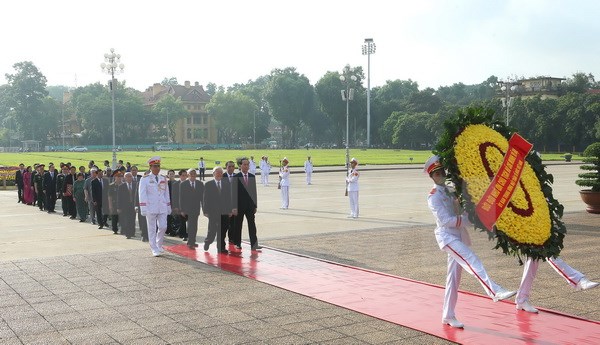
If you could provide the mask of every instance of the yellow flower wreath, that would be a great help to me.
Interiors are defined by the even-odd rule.
[[[468,125],[456,138],[455,145],[455,156],[460,175],[466,184],[465,189],[471,197],[473,203],[477,204],[487,189],[493,177],[500,167],[508,148],[508,142],[506,138],[496,131],[483,124]],[[552,223],[547,202],[541,189],[540,183],[535,173],[526,161],[520,181],[508,205],[496,222],[496,227],[513,240],[519,243],[537,245],[543,245],[550,236]]]

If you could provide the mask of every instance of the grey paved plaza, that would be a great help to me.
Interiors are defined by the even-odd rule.
[[[338,307],[170,254],[158,258],[152,257],[148,244],[136,239],[129,240],[92,225],[41,212],[37,208],[16,204],[16,191],[0,191],[0,344],[375,344],[446,344],[445,340]],[[259,187],[258,233],[260,244],[440,285],[445,282],[446,256],[438,248],[433,235],[433,218],[426,206],[426,196],[431,186],[430,180],[416,167],[366,167],[361,174],[360,219],[348,219],[348,200],[344,196],[344,172],[318,172],[313,175],[313,185],[307,186],[301,173],[291,175],[290,209],[282,211],[274,175],[270,187]],[[555,175],[555,195],[565,206],[565,221],[569,230],[562,258],[593,280],[599,280],[600,216],[586,213],[574,181],[579,171],[576,164],[549,165],[549,171]],[[600,320],[600,288],[576,293],[547,265],[541,265],[531,298],[535,305],[594,320]],[[474,247],[493,279],[507,288],[517,289],[522,271],[516,259],[492,249],[486,234],[472,232]],[[481,293],[481,288],[473,278],[465,274],[460,289]],[[208,222],[202,217],[199,227],[200,242]],[[173,244],[183,243],[179,239],[166,237]],[[459,315],[467,325],[470,315]]]

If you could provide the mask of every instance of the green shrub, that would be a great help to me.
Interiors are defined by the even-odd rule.
[[[583,155],[583,159],[584,164],[580,166],[581,169],[587,171],[586,173],[582,173],[578,175],[579,179],[576,180],[576,184],[583,187],[591,187],[591,190],[595,192],[600,192],[600,142],[597,142],[590,145],[584,150]]]

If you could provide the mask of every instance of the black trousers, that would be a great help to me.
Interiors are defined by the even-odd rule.
[[[248,224],[248,229],[250,241],[252,246],[257,245],[257,240],[255,219],[255,215],[252,209],[245,210],[238,210],[238,214],[235,218],[234,237],[234,241],[236,245],[241,245],[241,237],[244,216],[246,217]],[[230,231],[230,240],[231,238],[231,229]]]
[[[226,223],[229,222],[229,215],[209,215],[207,237],[206,235],[205,243],[212,244],[217,237],[217,247],[218,251],[222,251],[226,249],[225,238],[227,232],[227,228]]]
[[[18,183],[17,186],[18,198],[18,202],[23,202],[24,190],[24,184],[22,183]]]
[[[189,245],[193,245],[196,243],[196,239],[198,226],[198,221],[199,215],[197,214],[188,214],[187,217],[187,227],[188,239],[187,244]]]
[[[45,193],[46,197],[46,210],[49,211],[54,211],[57,197],[56,198],[56,193],[51,191],[50,192],[46,191]]]
[[[148,239],[148,231],[146,217],[142,215],[141,214],[141,213],[138,208],[138,212],[137,213],[139,226],[141,233],[142,239],[147,241]]]
[[[104,216],[102,212],[102,205],[101,203],[95,205],[95,212],[98,225],[102,226],[106,225],[106,220],[105,222]]]
[[[131,209],[127,211],[122,211],[118,216],[119,222],[121,225],[121,234],[128,238],[135,237],[135,219],[136,215],[135,210]]]
[[[178,236],[181,238],[186,238],[188,237],[187,228],[187,224],[185,218],[180,215],[177,215],[177,220],[179,224],[178,231]]]
[[[111,214],[110,216],[111,220],[111,224],[113,232],[116,233],[118,232],[118,223],[120,222],[120,218],[118,214]]]

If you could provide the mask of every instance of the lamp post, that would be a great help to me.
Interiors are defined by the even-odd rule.
[[[342,100],[346,101],[346,140],[345,144],[346,150],[346,169],[350,168],[349,167],[349,163],[350,159],[349,154],[349,101],[353,100],[354,96],[354,89],[350,86],[358,79],[351,71],[349,66],[346,66],[342,74],[339,78],[342,83],[347,87],[341,91]]]
[[[522,84],[516,81],[506,80],[508,81],[498,81],[498,84],[502,93],[503,93],[502,104],[506,109],[506,126],[509,126],[510,118],[510,107],[512,104],[513,99],[510,95],[511,90],[513,92],[517,90],[517,87]]]
[[[115,133],[115,80],[114,76],[117,74],[122,73],[124,69],[124,64],[120,63],[120,54],[116,54],[114,48],[110,48],[110,53],[104,53],[105,62],[101,63],[101,69],[105,72],[112,76],[109,85],[111,90],[112,110],[112,169],[116,169],[117,160],[116,156]]]
[[[362,55],[367,55],[368,59],[367,78],[367,147],[370,147],[370,55],[375,53],[376,49],[376,46],[372,38],[366,38],[362,47]]]

